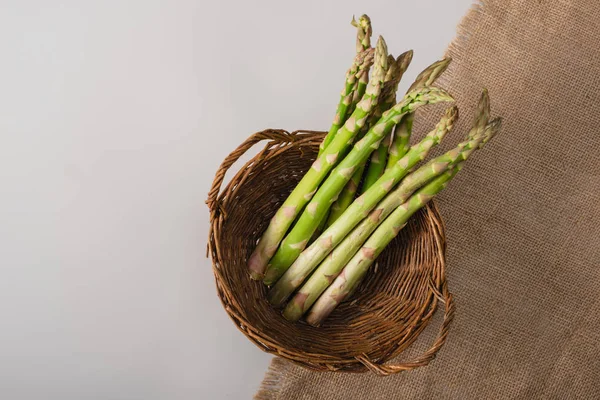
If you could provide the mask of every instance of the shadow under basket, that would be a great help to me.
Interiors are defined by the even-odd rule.
[[[407,225],[379,257],[354,295],[335,310],[320,327],[313,327],[303,322],[292,323],[284,319],[279,310],[273,308],[267,301],[267,289],[262,282],[251,280],[246,263],[258,240],[278,208],[314,161],[325,132],[301,131],[291,133],[281,130],[267,130],[253,134],[225,159],[216,174],[207,202],[210,212],[210,227],[208,248],[211,255],[218,294],[226,311],[239,329],[262,350],[292,361],[302,366],[321,371],[362,372],[370,371],[384,376],[426,365],[432,360],[447,338],[449,325],[454,315],[454,303],[447,287],[445,272],[445,244],[444,225],[436,205],[432,202],[412,217]],[[444,318],[435,341],[427,351],[415,359],[394,363],[389,362],[413,343],[427,325],[438,308],[444,309]],[[264,147],[235,174],[225,189],[221,190],[225,173],[248,149],[265,140]]]

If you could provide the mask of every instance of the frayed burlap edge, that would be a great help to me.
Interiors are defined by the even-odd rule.
[[[291,363],[278,357],[274,357],[270,364],[258,391],[254,396],[254,400],[276,400],[279,396],[280,391],[282,387],[283,381],[291,365]]]

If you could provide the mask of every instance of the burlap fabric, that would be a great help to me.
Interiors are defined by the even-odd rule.
[[[447,148],[458,140],[470,122],[475,102],[482,87],[489,87],[494,115],[504,116],[504,130],[492,143],[474,157],[438,200],[447,225],[448,247],[448,280],[458,306],[447,343],[430,366],[384,378],[371,374],[317,373],[275,358],[256,399],[314,399],[600,399],[600,3],[596,0],[489,0],[474,8],[462,21],[457,38],[447,52],[455,60],[439,83],[456,97],[464,118],[443,147]],[[433,340],[439,318],[422,334],[413,350],[415,354]],[[432,125],[440,114],[431,109],[417,117],[420,130]]]

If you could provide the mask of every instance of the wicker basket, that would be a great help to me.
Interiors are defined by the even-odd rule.
[[[302,131],[291,133],[281,130],[265,130],[251,136],[224,160],[217,172],[207,202],[210,212],[209,252],[211,253],[218,294],[226,311],[240,330],[261,349],[309,368],[322,371],[363,372],[370,370],[383,376],[424,366],[432,360],[445,341],[454,312],[454,304],[446,285],[444,254],[445,250],[444,225],[434,203],[414,215],[396,240],[384,251],[367,277],[349,301],[340,305],[318,329],[303,323],[289,323],[266,300],[267,289],[262,283],[249,279],[246,261],[272,216],[315,159],[324,132]],[[439,306],[444,308],[444,318],[437,337],[430,349],[412,361],[393,364],[388,362],[410,346],[426,326]],[[226,172],[247,150],[261,141],[267,141],[262,150],[238,171],[224,190],[220,188]]]

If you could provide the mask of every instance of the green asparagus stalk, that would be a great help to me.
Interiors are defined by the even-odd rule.
[[[337,200],[332,205],[325,224],[325,228],[334,223],[343,213],[354,200],[360,184],[367,163],[363,163],[358,166],[356,170],[340,194]]]
[[[393,139],[390,145],[386,169],[390,169],[408,150],[414,117],[414,114],[408,114],[396,127],[393,135]],[[422,87],[431,85],[447,68],[452,59],[447,58],[434,62],[419,74],[409,89],[409,91]]]
[[[348,71],[346,75],[346,81],[344,89],[340,95],[340,99],[334,120],[330,129],[320,146],[320,152],[322,152],[326,146],[330,144],[334,136],[344,123],[347,117],[352,114],[356,105],[353,101],[357,97],[359,102],[365,92],[368,80],[368,76],[369,70],[373,62],[373,49],[371,49],[371,41],[372,31],[370,18],[366,15],[362,15],[358,22],[353,19],[351,24],[357,28],[356,45],[356,51],[357,55],[352,66]],[[360,83],[364,81],[364,85]]]
[[[381,116],[386,111],[396,103],[396,94],[399,82],[410,64],[414,52],[410,50],[398,56],[396,60],[391,60],[393,67],[389,67],[382,93],[383,101],[381,104],[368,120],[369,127],[375,123]],[[362,163],[357,169],[332,206],[327,218],[325,226],[330,226],[349,206],[354,200],[367,163]],[[389,133],[384,139],[377,150],[374,151],[371,157],[370,165],[367,171],[362,187],[366,185],[371,186],[378,177],[383,173],[384,161],[380,169],[376,164],[380,160],[387,156],[388,149],[391,138]],[[363,192],[367,189],[360,189]]]
[[[391,131],[382,142],[378,149],[373,152],[369,161],[367,170],[365,172],[363,182],[360,189],[361,194],[368,190],[379,178],[383,173],[385,169],[389,147],[391,143],[392,136]]]
[[[345,86],[340,95],[340,98],[334,119],[328,133],[320,145],[319,154],[329,145],[335,136],[335,135],[344,124],[356,89],[357,82],[357,78],[362,78],[365,70],[367,72],[374,60],[374,52],[372,49],[368,49],[357,54],[351,67],[347,72]]]
[[[366,192],[354,201],[351,205],[333,225],[326,229],[324,233],[301,254],[272,289],[269,294],[269,301],[276,306],[280,306],[295,289],[300,286],[309,273],[330,253],[355,226],[361,222],[383,197],[387,195],[393,188],[416,164],[422,160],[433,146],[437,145],[452,127],[458,115],[456,107],[451,107],[434,129],[418,144],[414,146],[397,164],[394,168],[388,171]]]
[[[431,198],[445,188],[448,182],[460,169],[463,165],[459,164],[432,181],[417,192],[405,203],[400,206],[380,225],[348,263],[342,271],[316,301],[312,307],[306,319],[310,325],[319,326],[322,322],[359,284],[375,260],[383,250],[398,234],[413,214],[429,202]]]
[[[371,212],[334,250],[319,266],[316,270],[288,304],[283,315],[290,320],[298,320],[310,307],[349,261],[380,223],[401,204],[407,201],[414,191],[429,181],[437,179],[458,164],[463,163],[472,153],[496,133],[499,128],[498,122],[494,122],[485,130],[479,132],[477,136],[468,137],[466,142],[461,144],[457,148],[430,162],[407,177],[399,186],[377,205],[376,209]],[[439,171],[449,162],[443,173]],[[284,281],[286,275],[277,283]]]
[[[414,114],[410,114],[405,116],[395,128],[393,134],[393,138],[388,151],[388,156],[386,165],[386,169],[390,168],[407,152],[410,147],[410,138],[411,136],[414,118]]]
[[[358,244],[355,255],[350,259],[342,271],[316,301],[307,318],[307,322],[312,325],[317,326],[350,294],[354,291],[367,272],[370,266],[383,250],[405,225],[411,215],[426,204],[436,194],[444,188],[449,180],[461,169],[465,159],[475,150],[482,147],[486,143],[499,131],[501,123],[499,118],[489,123],[484,129],[483,135],[473,131],[469,134],[470,140],[458,146],[461,150],[462,157],[458,157],[455,164],[442,175],[434,179],[414,195],[406,202],[395,209],[363,244]],[[290,310],[289,315],[295,318],[294,312]]]
[[[306,208],[269,263],[264,280],[264,284],[271,285],[288,269],[305,247],[323,217],[359,165],[365,162],[373,150],[377,148],[382,140],[399,120],[404,115],[415,110],[424,105],[453,100],[451,96],[441,89],[432,87],[427,87],[408,93],[402,101],[386,112],[361,140],[357,142],[352,150],[336,167],[318,190]]]
[[[300,212],[316,191],[319,185],[335,165],[339,155],[349,148],[355,136],[364,125],[368,116],[376,105],[381,91],[387,68],[387,47],[384,40],[380,37],[376,46],[375,65],[373,76],[361,101],[342,127],[333,137],[331,141],[320,154],[302,179],[275,214],[253,253],[248,260],[248,265],[252,279],[262,279],[268,262],[275,252],[288,229]]]
[[[370,188],[383,173],[386,167],[386,163],[388,155],[388,150],[391,143],[392,136],[391,131],[379,148],[373,152],[364,179],[361,189],[361,194]],[[396,101],[396,94],[400,80],[411,62],[413,53],[410,51],[400,55],[396,61],[397,74],[390,80],[388,88],[384,87],[383,91],[386,91],[385,99],[378,108],[378,112],[384,112],[392,106]]]
[[[352,23],[357,29],[356,51],[358,53],[371,47],[370,40],[372,33],[372,28],[370,18],[366,15],[362,15],[357,23],[353,16]],[[362,98],[366,90],[369,78],[369,73],[370,65],[365,67],[360,72],[350,104],[349,111],[351,113]]]
[[[338,121],[338,117],[343,111],[346,114],[342,122],[343,124],[347,116],[353,113],[357,103],[364,95],[368,82],[369,71],[372,64],[372,56],[369,62],[360,63],[359,71],[355,74],[358,81],[355,81],[351,92],[353,97],[350,99],[349,93],[343,93],[341,103],[345,105],[350,102],[345,111],[338,106],[338,110],[334,123]],[[370,18],[365,14],[360,17],[358,23],[353,16],[351,24],[357,28],[356,47],[357,56],[368,51],[372,54],[371,45],[372,28]],[[313,237],[318,237],[325,227],[327,222],[326,217],[319,225]],[[331,141],[332,137],[328,132],[328,137],[320,144],[320,153],[324,148]]]

